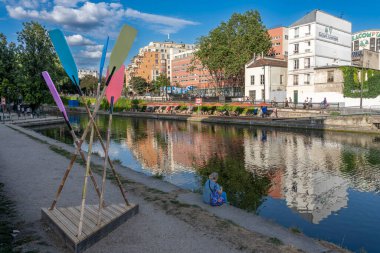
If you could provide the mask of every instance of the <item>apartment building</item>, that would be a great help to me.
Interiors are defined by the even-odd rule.
[[[92,76],[96,78],[99,78],[99,74],[96,70],[80,69],[78,71],[78,75],[79,79],[81,79],[86,76]]]
[[[129,82],[130,78],[134,76],[139,76],[147,80],[149,83],[156,79],[160,74],[164,74],[170,78],[171,74],[171,68],[170,61],[171,55],[194,49],[195,45],[182,43],[177,43],[169,41],[163,42],[151,42],[146,46],[140,49],[138,55],[132,58],[131,63],[127,66],[126,71],[126,83]],[[126,84],[128,87],[128,83]]]
[[[351,32],[352,26],[349,21],[339,18],[319,10],[314,10],[290,26],[288,32],[289,37],[288,44],[288,70],[287,97],[292,97],[293,102],[299,102],[308,97],[313,97],[313,101],[322,101],[330,89],[324,89],[316,87],[315,81],[315,68],[330,66],[338,66],[351,65]],[[334,96],[326,98],[333,103],[337,99]]]
[[[284,60],[286,57],[287,59],[288,51],[288,28],[286,27],[277,27],[268,30],[268,34],[269,34],[271,38],[272,46],[270,53],[269,51],[269,56]]]
[[[194,54],[196,50],[192,50],[174,54],[173,54],[171,58],[171,82],[173,86],[183,87],[193,86],[199,89],[209,88],[214,86],[215,84],[211,75],[207,69],[203,67],[200,61],[195,59]]]

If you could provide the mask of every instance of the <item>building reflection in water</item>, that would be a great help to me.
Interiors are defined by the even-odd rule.
[[[113,144],[111,148],[114,157],[122,160],[122,150],[129,150],[142,167],[153,174],[162,174],[166,177],[175,177],[175,183],[179,185],[190,180],[194,187],[199,187],[199,177],[203,181],[210,169],[218,170],[217,166],[222,167],[227,164],[223,170],[224,184],[230,187],[230,192],[241,207],[245,207],[253,211],[261,202],[257,200],[266,196],[285,200],[288,207],[310,222],[317,224],[330,215],[347,206],[349,188],[367,192],[380,192],[380,162],[379,141],[370,136],[350,134],[280,130],[268,128],[255,128],[181,122],[123,118],[115,117],[113,128]],[[62,128],[42,130],[51,137],[69,142]],[[98,119],[98,125],[105,132],[107,121],[106,117]],[[88,120],[81,118],[79,127],[84,128]],[[248,179],[236,183],[240,176]],[[255,185],[240,187],[242,183]],[[244,195],[241,191],[251,191]],[[187,175],[193,175],[191,181]],[[251,201],[256,203],[242,203]]]

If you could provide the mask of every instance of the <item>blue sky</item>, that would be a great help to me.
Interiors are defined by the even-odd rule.
[[[9,41],[17,41],[17,36],[16,32],[21,30],[23,21],[35,20],[45,25],[48,29],[59,28],[63,30],[70,44],[79,68],[96,68],[98,64],[102,45],[107,35],[110,35],[112,49],[112,42],[116,37],[122,24],[126,23],[135,27],[138,31],[138,35],[127,61],[138,52],[138,49],[152,41],[162,41],[168,38],[166,34],[170,33],[170,39],[177,42],[194,43],[198,37],[207,34],[209,30],[216,27],[220,22],[228,20],[232,13],[237,12],[241,13],[254,8],[260,12],[265,25],[269,28],[282,25],[286,27],[313,9],[320,9],[338,16],[342,15],[346,19],[352,23],[353,32],[367,29],[380,28],[380,16],[377,12],[380,8],[380,1],[366,1],[362,8],[359,1],[347,0],[256,0],[196,0],[188,1],[160,0],[99,1],[63,0],[0,0],[0,31],[6,35]]]

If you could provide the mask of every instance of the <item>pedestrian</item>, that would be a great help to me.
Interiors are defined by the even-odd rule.
[[[220,206],[224,204],[222,203],[227,203],[227,197],[225,192],[223,192],[223,188],[217,183],[218,177],[218,172],[214,172],[209,175],[209,179],[206,182],[204,186],[203,193],[203,202],[209,204],[213,206]]]
[[[312,108],[312,98],[310,98],[309,101],[309,108]]]
[[[285,107],[289,107],[289,102],[287,98],[285,100]]]

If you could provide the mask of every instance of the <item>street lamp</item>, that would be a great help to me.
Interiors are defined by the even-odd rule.
[[[266,95],[266,93],[265,80],[266,82],[265,77],[265,64],[262,68],[264,73],[263,76],[263,80],[264,90],[263,88],[264,92],[263,96],[264,104],[266,101],[266,97],[265,99]]]
[[[360,94],[360,109],[362,109],[363,92],[363,87],[365,75],[364,72],[364,54],[363,57],[362,64],[361,79]],[[369,59],[367,62],[367,70],[369,66]]]

